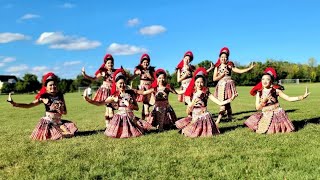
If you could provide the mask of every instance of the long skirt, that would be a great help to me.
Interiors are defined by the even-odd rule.
[[[58,122],[54,122],[51,118],[47,117],[42,117],[31,135],[31,139],[36,140],[41,140],[39,141],[46,140],[56,140],[68,137],[72,137],[78,129],[74,123],[70,121],[64,120],[62,120]]]
[[[188,79],[183,80],[181,83],[180,89],[181,91],[185,91],[190,83],[190,82],[192,78],[188,78]],[[180,94],[182,95],[178,95],[178,101],[181,102],[185,102],[185,98],[184,94]]]
[[[177,121],[177,117],[173,109],[169,104],[167,101],[156,101],[155,105],[152,112],[147,119],[147,120],[152,126],[157,127],[159,131],[172,129],[175,128],[175,122]]]
[[[292,123],[285,112],[282,108],[281,109],[277,103],[276,105],[274,105],[268,106],[262,109],[262,112],[259,112],[252,115],[244,122],[244,124],[257,133],[261,133],[259,134],[265,133],[269,134],[290,132],[294,131],[294,127]]]
[[[223,101],[231,98],[233,94],[237,94],[237,92],[236,87],[234,82],[231,78],[230,76],[223,78],[219,80],[215,88],[214,96],[221,101]]]
[[[129,113],[118,113],[114,115],[107,128],[105,131],[105,135],[109,137],[116,138],[124,138],[137,137],[143,135],[144,132],[149,130],[153,127],[147,122],[136,118],[132,112],[127,112]]]
[[[188,137],[211,137],[214,135],[218,135],[220,132],[218,128],[214,122],[209,112],[205,112],[200,115],[196,117],[193,117],[189,116],[180,120],[176,121],[176,127],[179,129],[181,129],[181,133]]]
[[[109,86],[103,85],[99,87],[99,88],[96,92],[93,98],[94,101],[104,101],[110,96],[111,92],[111,90]]]

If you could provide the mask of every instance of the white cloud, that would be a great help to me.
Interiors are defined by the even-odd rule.
[[[12,66],[7,69],[6,68],[6,72],[13,73],[15,73],[28,70],[29,68],[27,65],[23,64],[16,66]]]
[[[102,44],[98,41],[91,41],[83,37],[69,36],[62,35],[64,34],[60,32],[43,32],[37,40],[36,43],[40,45],[49,44],[50,44],[49,48],[56,49],[75,50],[83,50],[92,49],[97,47],[101,45]]]
[[[162,33],[166,31],[166,28],[160,25],[154,25],[150,26],[144,27],[140,29],[140,34],[145,35],[154,35]]]
[[[27,20],[31,19],[40,18],[40,16],[35,14],[28,14],[30,13],[26,14],[19,18],[19,20]]]
[[[141,53],[146,53],[148,50],[144,48],[135,46],[134,45],[122,44],[113,43],[107,48],[107,52],[108,52],[115,55],[129,55]]]
[[[3,67],[5,64],[6,63],[0,63],[0,67]]]
[[[128,19],[127,25],[131,27],[138,25],[140,22],[138,18],[134,18],[129,20]]]
[[[5,33],[0,33],[0,43],[7,43],[15,41],[24,40],[28,40],[29,38],[28,36],[18,33],[13,33],[7,32]]]
[[[32,71],[35,72],[39,73],[40,72],[45,72],[49,71],[49,68],[45,66],[36,66],[32,68]]]
[[[2,61],[4,63],[12,62],[16,60],[16,58],[12,57],[4,57]]]
[[[75,4],[69,3],[64,3],[64,4],[60,6],[63,8],[74,8],[75,6]]]
[[[81,63],[81,61],[67,61],[66,63],[65,61],[63,65],[65,66],[69,66],[76,65]]]

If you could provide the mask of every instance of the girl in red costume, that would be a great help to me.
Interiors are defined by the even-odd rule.
[[[155,70],[155,67],[151,66],[150,65],[150,56],[147,54],[143,54],[140,59],[140,64],[135,68],[133,77],[130,79],[134,79],[134,77],[139,76],[140,78],[140,84],[138,88],[138,89],[142,90],[146,90],[150,89],[150,86],[154,79],[153,74]],[[149,108],[152,104],[151,102],[150,104],[151,94],[147,94],[149,95],[138,95],[137,98],[137,102],[143,102],[142,115],[142,119],[144,119],[149,116]]]
[[[258,112],[249,117],[244,123],[246,125],[255,132],[260,134],[265,133],[270,134],[277,133],[281,133],[294,131],[294,127],[284,110],[280,107],[278,99],[279,96],[287,101],[297,101],[305,99],[309,94],[307,87],[304,95],[295,97],[290,97],[282,91],[280,86],[274,83],[275,79],[277,78],[276,71],[272,68],[265,68],[264,74],[262,77],[261,82],[256,85],[250,92],[251,95],[256,96],[256,109],[263,112]]]
[[[188,137],[210,137],[216,134],[219,134],[220,132],[217,126],[213,120],[211,115],[207,109],[207,104],[208,98],[218,105],[224,105],[231,102],[234,98],[234,95],[229,99],[222,101],[216,98],[209,92],[209,88],[206,86],[207,78],[207,74],[206,69],[202,68],[198,68],[194,74],[194,76],[191,81],[185,92],[186,101],[188,105],[187,110],[188,117],[184,118],[180,120],[176,121],[176,127],[182,130],[181,133]]]
[[[237,96],[238,95],[234,81],[231,78],[231,72],[240,73],[238,74],[244,73],[252,69],[255,65],[252,63],[249,68],[244,69],[240,69],[236,67],[232,61],[229,61],[229,57],[230,53],[229,48],[225,47],[220,50],[219,58],[216,63],[215,66],[213,77],[213,81],[218,81],[218,82],[215,89],[214,96],[220,100],[221,101],[228,99],[233,96]],[[220,107],[220,111],[217,119],[216,122],[218,124],[225,113],[227,114],[229,120],[233,119],[232,118],[232,111],[231,104],[229,103]]]
[[[45,105],[45,116],[40,119],[40,121],[34,130],[31,136],[32,140],[55,140],[74,136],[75,132],[78,130],[76,126],[73,122],[62,119],[62,115],[67,114],[66,104],[65,103],[63,94],[57,90],[57,78],[54,73],[50,72],[43,76],[42,83],[43,87],[37,95],[35,100],[32,102],[27,104],[23,103],[18,103],[13,101],[10,93],[7,101],[11,103],[13,107],[26,108],[31,108],[36,106],[42,103]]]
[[[171,129],[175,127],[174,123],[176,122],[177,118],[175,113],[173,109],[169,103],[168,98],[170,92],[176,94],[181,94],[185,93],[182,91],[178,91],[178,92],[167,83],[167,75],[164,69],[158,69],[154,74],[154,80],[152,84],[151,85],[151,89],[144,91],[137,91],[138,95],[139,94],[145,95],[153,93],[155,97],[155,103],[152,111],[149,117],[147,117],[147,121],[158,128],[159,131],[167,130]]]
[[[132,90],[126,89],[126,81],[127,77],[125,72],[123,69],[119,69],[114,72],[111,94],[105,101],[96,101],[92,100],[86,96],[84,96],[85,100],[91,104],[99,106],[108,104],[113,103],[113,107],[116,104],[118,111],[114,115],[105,131],[105,135],[109,137],[118,138],[124,138],[137,137],[143,135],[144,132],[149,130],[156,129],[145,121],[139,119],[135,116],[133,111],[139,109],[136,99],[135,92]]]
[[[82,74],[85,78],[90,80],[93,81],[103,78],[103,83],[96,92],[94,97],[93,98],[94,101],[104,101],[110,96],[112,81],[113,75],[115,71],[114,66],[114,59],[111,54],[106,54],[103,60],[103,64],[100,67],[96,72],[94,77],[88,76],[85,72],[84,66],[82,69]],[[105,115],[106,127],[111,119],[113,116],[113,112],[114,108],[110,105],[106,107]]]
[[[192,78],[194,70],[195,70],[195,66],[194,66],[190,64],[194,58],[193,54],[191,51],[187,51],[184,55],[184,57],[179,63],[176,68],[177,74],[177,82],[180,83],[181,83],[180,89],[181,91],[185,91],[189,84]],[[184,94],[182,94],[178,96],[178,101],[183,102],[185,102]],[[210,68],[206,70],[207,72],[211,71],[214,67],[212,63]]]

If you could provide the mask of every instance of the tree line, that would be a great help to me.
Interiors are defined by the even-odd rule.
[[[310,58],[306,64],[291,63],[287,61],[281,61],[269,59],[264,63],[260,62],[256,62],[256,66],[250,71],[246,73],[242,74],[232,73],[232,77],[236,84],[236,85],[247,86],[252,86],[258,83],[261,79],[263,72],[266,67],[272,67],[276,69],[278,77],[278,79],[309,79],[313,82],[320,82],[320,65],[316,65],[316,61],[314,58]],[[17,83],[13,84],[8,83],[4,83],[0,93],[8,93],[13,91],[17,93],[36,93],[41,88],[41,84],[38,80],[37,76],[33,74],[26,74],[21,78],[19,78]],[[78,91],[78,87],[99,87],[102,83],[102,79],[97,81],[91,82],[90,80],[86,79],[80,74],[74,79],[58,79],[58,89],[64,93],[69,92],[73,92]],[[172,85],[177,88],[180,86],[177,80],[177,76],[176,72],[170,73],[167,70],[168,78],[168,82]],[[196,67],[205,67],[207,70],[210,66],[211,60],[205,60],[196,65]],[[212,80],[213,71],[209,72],[208,85],[212,87],[217,83]],[[139,79],[137,78],[131,82],[132,87],[135,88],[139,85]],[[247,66],[240,65],[238,62],[234,62],[238,68],[246,68]],[[127,71],[128,75],[132,75],[131,71]]]

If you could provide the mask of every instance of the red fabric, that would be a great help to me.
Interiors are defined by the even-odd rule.
[[[39,99],[42,94],[46,93],[46,90],[45,83],[48,78],[51,77],[57,78],[57,77],[53,72],[49,72],[43,76],[42,81],[42,86],[39,92],[35,97],[35,99]]]
[[[157,79],[157,75],[159,72],[163,72],[164,76],[165,74],[165,79],[167,75],[165,70],[163,69],[157,69],[154,73],[154,79],[151,85],[152,88],[156,88],[158,86]]]
[[[195,77],[200,74],[202,73],[205,78],[207,76],[207,72],[205,68],[201,67],[199,67],[195,72],[193,77],[188,86],[184,94],[186,96],[191,96],[194,91]]]
[[[97,71],[96,70],[95,75],[97,75],[102,72],[107,70],[105,68],[105,63],[108,62],[106,61],[110,59],[114,62],[113,56],[110,54],[106,54],[103,60],[103,64],[101,64],[101,65]]]
[[[149,63],[150,61],[150,56],[147,54],[143,54],[140,59],[140,64],[142,64],[143,60],[146,59],[147,59]]]
[[[126,74],[123,68],[119,68],[121,69],[117,69],[114,73],[113,76],[113,80],[111,90],[111,95],[113,95],[117,94],[116,87],[116,78],[119,73],[122,73],[125,77],[126,75]]]
[[[189,56],[190,58],[190,63],[192,61],[194,57],[192,51],[188,51],[184,54],[183,59],[185,56]],[[177,66],[176,69],[182,69],[184,64],[184,60],[182,59]]]
[[[262,91],[263,88],[262,83],[263,82],[259,82],[258,84],[251,89],[250,93],[253,97],[254,96],[256,95],[258,91]],[[275,80],[277,77],[277,75],[275,69],[271,67],[269,67],[264,70],[264,74],[268,74],[272,76]],[[273,84],[273,88],[275,89],[279,89],[282,87],[276,84]]]
[[[220,50],[219,57],[217,60],[215,64],[216,67],[220,66],[221,63],[220,60],[221,53],[225,52],[225,54],[226,52],[228,57],[230,54],[230,52],[228,48],[226,47],[224,47]]]

